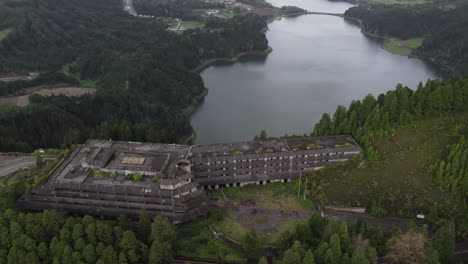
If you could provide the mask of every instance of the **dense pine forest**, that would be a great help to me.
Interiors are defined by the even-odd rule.
[[[30,71],[55,72],[53,76],[41,77],[33,81],[20,81],[0,84],[1,95],[16,92],[26,87],[60,82],[71,86],[85,80],[98,88],[96,96],[84,96],[77,98],[58,96],[43,98],[36,96],[31,100],[32,104],[22,108],[1,107],[0,112],[0,150],[28,152],[39,147],[59,147],[64,141],[78,143],[85,137],[96,137],[105,121],[114,127],[129,124],[119,130],[127,130],[126,136],[112,137],[116,139],[139,139],[138,124],[145,123],[147,127],[144,138],[149,141],[174,142],[190,135],[192,131],[189,121],[189,109],[201,101],[206,90],[200,76],[191,70],[207,59],[219,57],[231,57],[240,52],[263,51],[267,49],[267,41],[262,31],[266,26],[266,22],[254,14],[238,16],[228,20],[214,19],[207,21],[205,29],[192,30],[179,35],[167,30],[168,25],[164,21],[136,18],[123,12],[121,2],[117,0],[96,1],[1,1],[0,29],[14,28],[0,43],[0,72],[10,72],[25,73]],[[124,133],[116,132],[111,135]]]
[[[462,75],[468,73],[468,46],[466,45],[468,38],[468,32],[465,30],[468,24],[468,19],[466,15],[468,11],[468,5],[463,2],[448,1],[433,4],[419,5],[413,7],[401,6],[390,6],[386,5],[368,6],[363,5],[351,8],[345,12],[345,16],[361,20],[363,31],[385,38],[391,38],[391,37],[403,39],[420,38],[424,38],[423,44],[414,51],[412,55],[428,59],[438,65],[449,75],[453,76]]]

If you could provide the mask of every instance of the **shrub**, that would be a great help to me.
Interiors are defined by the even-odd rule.
[[[133,180],[137,181],[141,181],[143,178],[144,177],[140,174],[137,173],[132,175]]]

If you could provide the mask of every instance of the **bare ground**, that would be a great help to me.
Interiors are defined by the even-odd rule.
[[[25,90],[23,90],[29,94],[19,96],[5,97],[0,97],[0,105],[24,106],[29,105],[29,96],[32,94],[37,94],[42,96],[63,95],[71,97],[72,96],[78,96],[86,94],[95,94],[96,89],[92,88],[74,87],[64,87],[48,88],[44,88],[37,86],[39,87],[31,87]]]
[[[231,203],[225,207],[229,211],[235,215],[235,219],[239,224],[248,229],[254,229],[260,233],[269,234],[279,233],[278,227],[283,223],[296,220],[309,218],[313,212],[306,210],[296,210],[274,209],[266,208],[257,205],[255,199],[242,199],[240,203],[241,204]]]

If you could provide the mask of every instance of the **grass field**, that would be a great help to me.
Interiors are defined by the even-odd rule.
[[[215,230],[219,231],[236,240],[241,240],[244,235],[251,229],[255,229],[261,239],[266,243],[270,243],[276,239],[281,233],[304,221],[315,209],[315,204],[310,200],[305,200],[301,197],[297,197],[297,185],[294,183],[274,183],[263,186],[247,186],[240,188],[229,188],[208,193],[210,197],[226,198],[226,209],[222,211],[224,216],[221,221],[215,222],[211,225]],[[295,211],[299,212],[297,216],[281,217],[277,215],[282,211]],[[241,206],[243,201],[247,201],[252,204],[248,206]],[[253,209],[256,213],[251,213]]]
[[[406,40],[402,40],[395,38],[385,39],[383,46],[383,48],[390,52],[395,54],[407,56],[411,54],[412,51],[422,45],[424,39],[422,38],[415,38]]]
[[[240,203],[241,199],[255,199],[256,205],[258,207],[266,209],[300,210],[305,210],[314,211],[315,205],[312,201],[302,199],[301,197],[297,197],[297,185],[293,183],[286,184],[280,183],[271,183],[263,186],[250,185],[240,188],[227,188],[211,191],[207,194],[211,197],[220,198],[225,196],[232,202],[236,204]]]
[[[192,28],[203,28],[204,26],[204,24],[198,21],[182,21],[180,25],[181,27]]]
[[[228,212],[221,221],[215,223],[214,222],[212,226],[215,230],[223,232],[225,235],[237,241],[241,241],[245,234],[249,232],[250,229],[244,226],[236,219],[236,215],[232,212]],[[272,244],[280,235],[282,233],[288,230],[292,230],[297,224],[306,222],[308,218],[301,218],[282,222],[276,226],[278,231],[273,233],[267,232],[262,232],[261,230],[255,229],[255,230],[263,244]],[[250,219],[260,225],[269,225],[269,216],[263,215],[258,215]]]
[[[0,33],[0,41],[4,38],[11,32],[13,31],[13,28],[6,28],[8,29],[1,30]]]
[[[432,202],[442,202],[449,194],[442,193],[439,188],[431,184],[431,176],[427,168],[438,159],[446,158],[450,145],[456,143],[462,134],[468,134],[468,119],[466,114],[455,115],[435,118],[419,123],[417,128],[407,128],[398,130],[392,135],[374,138],[373,143],[382,155],[381,161],[374,161],[356,162],[354,168],[345,168],[346,165],[339,165],[333,168],[328,168],[321,171],[321,176],[328,184],[325,189],[325,196],[328,202],[343,205],[360,205],[369,206],[372,200],[381,200],[385,207],[391,209],[391,214],[404,215],[411,215],[412,213],[423,212],[427,213]]]
[[[70,76],[76,79],[80,82],[80,86],[90,88],[97,88],[97,83],[95,80],[81,79],[79,75],[80,74],[75,74],[70,72],[70,67],[72,67],[72,64],[67,64],[62,67],[62,71],[65,75]]]

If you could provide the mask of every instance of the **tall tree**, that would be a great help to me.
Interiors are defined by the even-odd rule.
[[[434,247],[437,251],[439,256],[440,263],[453,263],[453,252],[455,248],[455,230],[453,221],[448,223],[439,228],[432,239],[432,243]]]
[[[139,240],[143,241],[144,242],[148,242],[149,235],[151,234],[151,220],[145,208],[142,208],[140,212],[139,220],[138,225],[137,232]]]

